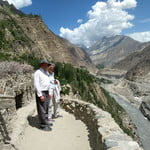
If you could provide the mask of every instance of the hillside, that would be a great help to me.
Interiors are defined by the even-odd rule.
[[[26,61],[30,63],[29,61],[35,59],[35,57],[38,57],[39,59],[44,58],[55,61],[64,62],[70,63],[76,66],[87,66],[93,68],[91,61],[89,57],[86,53],[86,52],[70,43],[66,40],[56,35],[51,31],[48,28],[43,22],[41,17],[37,15],[26,15],[21,12],[11,5],[10,6],[7,2],[3,2],[2,0],[0,2],[0,56],[0,60],[15,60],[23,62]]]
[[[149,87],[150,83],[150,45],[140,52],[136,52],[132,54],[123,60],[118,63],[114,65],[114,68],[122,69],[127,70],[126,77],[128,85],[126,89],[121,88],[118,90],[123,89],[122,92],[122,93],[131,97],[134,103],[136,102],[134,99],[135,96],[139,98],[138,103],[140,103],[140,107],[139,107],[144,116],[148,119],[150,118],[150,85]],[[125,90],[126,92],[126,93],[124,92]],[[141,101],[142,99],[142,103]],[[129,92],[130,91],[132,92]],[[132,94],[129,94],[130,93]]]
[[[132,80],[137,76],[143,76],[147,74],[150,70],[150,46],[149,46],[144,49],[144,50],[140,52],[136,52],[128,56],[128,57],[121,61],[117,63],[113,66],[114,68],[123,69],[128,71],[127,74],[127,78],[131,80]]]
[[[93,63],[96,64],[100,64],[106,66],[104,67],[109,67],[116,63],[120,61],[132,53],[138,51],[142,50],[147,44],[143,44],[137,41],[136,41],[129,37],[121,35],[117,35],[117,36],[107,38],[105,37],[91,47],[90,46],[88,53],[89,51],[90,58],[91,58]]]

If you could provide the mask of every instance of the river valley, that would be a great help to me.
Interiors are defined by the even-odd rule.
[[[136,125],[140,139],[143,145],[144,150],[149,150],[150,148],[150,122],[146,119],[148,118],[145,118],[139,109],[134,103],[129,103],[131,102],[127,100],[128,96],[126,97],[121,95],[115,91],[113,89],[114,83],[113,84],[104,84],[103,87],[108,91],[109,91],[111,96],[115,98],[114,99],[118,102],[117,103],[121,105],[129,115],[131,118],[134,124]],[[118,80],[114,80],[112,81],[114,82],[115,81],[115,85]]]

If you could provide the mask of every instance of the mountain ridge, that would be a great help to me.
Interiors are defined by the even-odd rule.
[[[98,64],[104,65],[106,67],[110,67],[114,64],[120,61],[132,53],[136,51],[140,51],[144,48],[145,48],[146,43],[141,43],[137,41],[136,41],[131,38],[127,36],[121,35],[115,35],[117,36],[109,37],[105,37],[103,38],[90,48],[89,48],[88,52],[93,63],[97,65]]]
[[[113,67],[114,68],[127,70],[127,76],[126,74],[127,79],[132,80],[133,80],[137,77],[143,76],[147,74],[150,70],[150,44],[149,42],[149,46],[148,46],[143,50],[139,52],[135,52],[130,55],[121,61],[115,64]]]

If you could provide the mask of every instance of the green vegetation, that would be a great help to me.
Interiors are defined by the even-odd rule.
[[[101,69],[105,68],[104,64],[100,64],[96,65],[96,68]]]
[[[10,9],[7,8],[9,7],[3,7],[3,9],[0,8],[0,13],[5,15],[10,16]]]
[[[35,15],[31,13],[30,14],[26,14],[12,6],[8,5],[6,6],[4,6],[1,10],[0,8],[0,12],[6,15],[7,15],[11,16],[9,15],[13,14],[17,15],[16,14],[20,16],[21,17],[30,17],[28,18],[36,17],[40,17],[40,15]]]
[[[11,55],[9,54],[0,52],[0,61],[5,61],[10,59]]]
[[[97,80],[101,81],[99,82],[102,83],[107,84],[111,84],[112,82],[113,81],[103,78]]]
[[[23,61],[28,63],[34,66],[36,66],[37,62],[37,58],[34,57],[34,54],[22,54],[21,56],[17,55],[16,57],[17,49],[17,47],[21,45],[23,47],[27,46],[30,47],[30,40],[25,34],[19,25],[17,24],[15,19],[11,17],[9,8],[4,8],[6,9],[0,9],[0,13],[4,15],[4,20],[3,18],[0,22],[0,61],[6,61],[4,60],[10,61],[14,60],[18,61],[22,63]],[[36,68],[38,67],[34,67]]]
[[[34,54],[29,53],[31,52],[26,52],[22,54],[21,54],[17,48],[21,46],[22,47],[28,46],[29,48],[31,47],[30,43],[32,42],[24,32],[12,15],[13,13],[23,17],[39,17],[39,15],[35,15],[31,14],[27,15],[18,10],[14,7],[8,5],[2,8],[0,8],[1,17],[0,24],[0,61],[6,61],[4,60],[11,61],[17,61],[21,63],[23,63],[25,62],[31,65],[36,69],[40,66],[38,66],[40,60],[34,56]]]
[[[29,54],[31,53],[25,53],[19,56],[15,56],[7,53],[4,53],[0,52],[0,61],[15,61],[21,63],[21,64],[26,63],[34,67],[35,70],[39,68],[40,59],[36,57],[35,57],[34,53]]]
[[[6,41],[5,34],[5,26],[9,27],[10,29],[11,27],[11,23],[8,21],[4,20],[0,22],[0,49],[8,50],[10,47],[10,43],[7,39]]]
[[[30,14],[26,14],[22,13],[23,14],[19,14],[21,18],[22,17],[34,18],[37,17],[37,18],[42,16],[38,15],[35,15],[31,13]]]
[[[24,33],[21,28],[17,25],[14,19],[10,18],[9,18],[5,20],[1,20],[0,23],[0,49],[2,49],[6,51],[10,50],[11,48],[12,50],[12,44],[13,46],[15,42],[16,43],[22,45],[22,46],[29,45],[29,39]]]
[[[34,53],[29,54],[31,53],[25,53],[20,56],[14,57],[13,56],[12,60],[22,63],[26,63],[34,67],[35,70],[39,68],[40,59],[36,57],[35,57]]]
[[[78,94],[84,99],[86,99],[86,101],[91,101],[93,99],[93,95],[88,91],[92,91],[92,82],[93,84],[96,80],[96,78],[90,74],[87,70],[79,68],[74,68],[71,64],[61,63],[56,63],[55,74],[57,79],[58,78],[60,80],[62,85],[67,84],[69,84],[72,88],[74,94]]]

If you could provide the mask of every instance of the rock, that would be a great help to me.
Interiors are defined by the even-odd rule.
[[[118,146],[118,143],[116,141],[106,140],[105,142],[107,146],[107,149]]]
[[[143,101],[142,102],[140,106],[140,109],[144,116],[150,121],[150,97],[147,97],[147,100]],[[146,99],[146,98],[145,97],[145,99]]]

